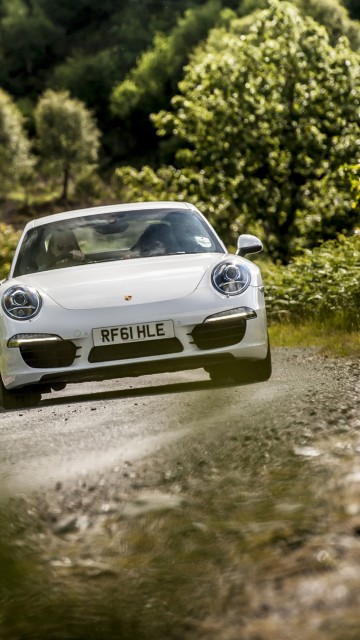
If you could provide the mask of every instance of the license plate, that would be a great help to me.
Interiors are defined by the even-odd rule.
[[[101,346],[139,341],[154,340],[174,337],[174,328],[172,319],[167,321],[163,321],[146,323],[102,328],[93,329],[93,334],[94,346]]]

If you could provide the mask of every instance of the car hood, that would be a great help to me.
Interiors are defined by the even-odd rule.
[[[111,307],[133,304],[140,304],[175,299],[190,295],[199,285],[207,270],[225,258],[225,254],[203,253],[205,254],[166,256],[83,265],[37,273],[21,277],[21,282],[44,292],[58,304],[67,309],[85,309]],[[130,295],[132,300],[126,300]]]

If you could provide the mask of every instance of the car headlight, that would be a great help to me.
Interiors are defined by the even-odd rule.
[[[17,285],[8,289],[4,294],[2,298],[2,306],[4,311],[11,319],[20,320],[27,320],[32,318],[38,314],[41,308],[42,301],[38,292],[31,287],[21,285]]]
[[[246,290],[250,283],[251,277],[249,270],[244,265],[239,262],[230,260],[221,263],[215,267],[212,273],[212,283],[215,289],[226,296],[238,295]]]

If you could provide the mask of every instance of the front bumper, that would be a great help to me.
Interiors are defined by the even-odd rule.
[[[206,288],[200,288],[188,297],[161,302],[101,309],[75,310],[67,310],[54,304],[46,305],[35,319],[26,323],[5,319],[0,338],[0,368],[4,384],[9,390],[39,384],[50,384],[54,382],[76,382],[84,380],[98,380],[128,376],[133,376],[156,372],[173,371],[203,367],[233,359],[262,359],[266,357],[268,341],[265,305],[262,287],[250,286],[244,293],[229,299]],[[132,358],[106,362],[89,362],[89,355],[94,346],[92,332],[95,328],[162,321],[173,320],[175,337],[182,345],[182,352],[176,353]],[[20,333],[39,333],[54,334],[73,342],[77,349],[77,357],[70,366],[49,368],[33,368],[26,365],[19,349],[6,346],[10,337]],[[246,306],[256,311],[257,317],[247,321],[245,334],[240,343],[230,346],[213,349],[199,349],[193,341],[191,334],[195,326],[201,324],[209,316],[241,306]]]

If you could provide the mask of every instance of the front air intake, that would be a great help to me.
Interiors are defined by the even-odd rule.
[[[204,350],[217,349],[227,347],[238,344],[244,337],[246,329],[246,320],[236,317],[232,318],[220,319],[215,322],[205,322],[195,326],[191,334],[194,343],[199,349]]]
[[[76,346],[71,340],[62,340],[57,342],[37,342],[22,344],[19,348],[22,357],[24,361],[29,367],[42,369],[45,368],[58,368],[71,366],[77,356],[77,350],[81,348]]]

